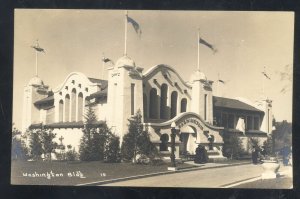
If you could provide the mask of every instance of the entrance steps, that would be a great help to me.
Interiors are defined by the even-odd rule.
[[[207,161],[212,162],[222,162],[227,160],[228,159],[221,154],[219,150],[208,150],[207,153],[209,160]]]

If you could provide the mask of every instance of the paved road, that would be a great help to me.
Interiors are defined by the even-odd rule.
[[[156,187],[206,187],[215,188],[238,181],[260,176],[263,171],[261,165],[252,165],[243,165],[221,168],[215,168],[203,170],[192,171],[165,175],[150,177],[138,179],[119,182],[102,185],[100,186],[121,186]]]

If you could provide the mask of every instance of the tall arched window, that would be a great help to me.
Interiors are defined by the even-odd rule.
[[[59,103],[59,122],[63,122],[63,100],[60,100]]]
[[[149,118],[154,119],[158,119],[158,114],[157,110],[158,102],[157,90],[154,88],[153,87],[150,91],[150,95],[149,110]]]
[[[65,122],[69,122],[70,107],[70,97],[68,93],[65,98],[65,115],[64,113],[65,117],[65,121],[64,119]]]
[[[78,95],[78,116],[77,121],[82,121],[83,119],[83,95],[84,94],[80,93]]]
[[[178,93],[175,91],[173,91],[171,95],[171,118],[174,118],[176,116],[177,112],[177,103]]]
[[[147,109],[148,108],[147,105],[148,105],[147,102],[147,96],[144,92],[143,94],[143,106],[144,118],[148,118],[148,114]]]
[[[167,94],[168,92],[168,88],[167,84],[162,84],[161,87],[161,95],[160,110],[160,118],[163,119],[169,119],[168,116],[167,98],[168,98]]]
[[[183,113],[181,112],[186,112],[187,110],[187,99],[185,98],[184,97],[181,101],[181,111],[179,112]]]
[[[75,88],[73,88],[71,94],[71,121],[76,121],[76,92]]]

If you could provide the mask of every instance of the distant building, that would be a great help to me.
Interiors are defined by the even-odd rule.
[[[121,139],[127,132],[128,119],[140,109],[142,113],[144,125],[150,132],[151,140],[163,154],[168,154],[170,150],[170,133],[171,123],[175,122],[179,130],[176,137],[176,157],[187,152],[194,155],[197,145],[201,144],[209,148],[209,143],[212,142],[212,149],[216,157],[222,157],[223,133],[237,133],[242,138],[245,149],[249,148],[247,143],[250,137],[259,138],[262,143],[272,131],[272,103],[269,99],[261,101],[256,105],[252,105],[244,100],[240,100],[213,96],[212,89],[213,81],[208,80],[203,72],[197,71],[193,73],[189,82],[183,80],[178,73],[170,66],[162,64],[154,66],[144,73],[143,68],[136,66],[134,61],[126,56],[122,56],[113,67],[108,68],[108,80],[104,80],[86,77],[83,73],[75,72],[69,74],[66,78],[57,88],[52,91],[37,77],[32,78],[24,90],[23,115],[23,131],[30,127],[39,129],[42,124],[45,128],[52,128],[57,135],[57,139],[63,135],[65,146],[70,144],[78,150],[80,140],[84,123],[84,116],[85,108],[88,103],[94,108],[100,127],[104,120]]]

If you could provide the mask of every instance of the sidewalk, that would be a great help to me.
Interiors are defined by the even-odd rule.
[[[279,169],[277,178],[273,179],[270,179],[262,180],[260,176],[235,182],[225,185],[222,186],[222,188],[251,188],[270,189],[292,189],[293,187],[293,167],[291,166],[283,166],[283,164],[280,164],[280,168]]]
[[[186,164],[189,164],[195,167],[189,168],[185,168],[174,171],[168,171],[153,173],[141,175],[125,177],[126,178],[120,178],[107,180],[91,182],[87,183],[79,184],[76,186],[90,186],[101,185],[119,182],[130,180],[139,179],[150,177],[152,177],[162,175],[166,175],[170,174],[187,172],[192,171],[202,170],[220,168],[231,167],[235,166],[244,165],[250,165],[251,163],[250,161],[246,161],[233,163],[212,163],[200,164],[196,164],[192,161],[187,161]]]

